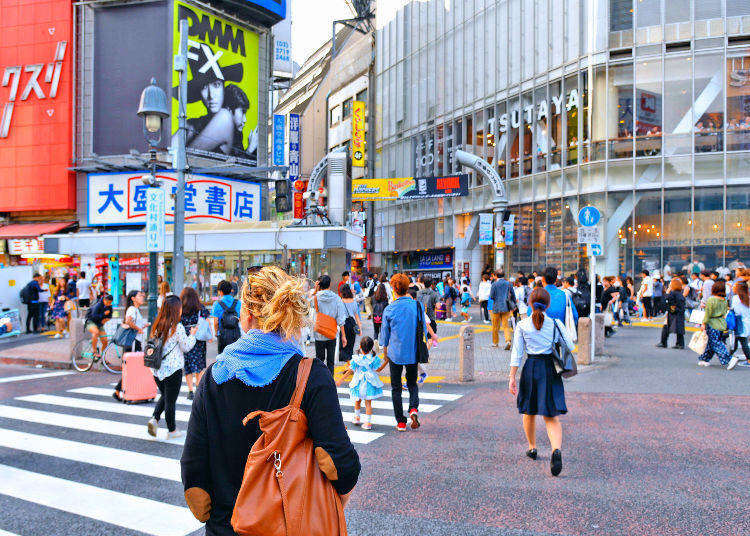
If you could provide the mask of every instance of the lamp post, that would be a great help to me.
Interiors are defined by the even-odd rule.
[[[156,83],[156,78],[152,78],[150,84],[142,91],[137,115],[144,120],[144,136],[149,146],[149,157],[150,175],[144,178],[144,182],[149,186],[158,187],[159,183],[156,179],[156,158],[157,148],[162,136],[162,125],[164,120],[170,116],[166,94]],[[149,251],[149,258],[148,318],[151,324],[157,315],[157,268],[158,256],[156,251]]]

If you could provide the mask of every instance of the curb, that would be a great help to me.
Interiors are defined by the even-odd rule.
[[[0,364],[28,366],[41,366],[42,368],[59,369],[68,370],[73,368],[71,361],[60,361],[40,359],[17,357],[0,357]]]

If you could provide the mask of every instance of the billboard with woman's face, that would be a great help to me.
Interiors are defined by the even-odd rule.
[[[199,150],[257,161],[258,130],[258,78],[259,38],[258,34],[183,2],[175,1],[173,47],[176,55],[179,47],[179,20],[187,20],[189,27],[188,56],[187,126],[187,147]],[[172,111],[172,135],[176,134],[178,126],[178,74],[175,70],[173,78]]]

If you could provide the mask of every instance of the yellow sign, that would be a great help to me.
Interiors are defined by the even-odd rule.
[[[210,152],[257,160],[258,135],[257,131],[258,115],[259,38],[258,34],[183,2],[178,1],[174,3],[175,14],[174,19],[173,46],[175,55],[179,52],[179,20],[187,20],[189,25],[188,57],[187,126],[187,147]],[[178,127],[178,99],[179,74],[174,70],[173,75],[172,122],[172,134],[176,134]]]
[[[409,192],[416,190],[416,180],[412,177],[404,178],[380,179],[352,179],[352,201],[385,200],[396,200],[402,198]]]
[[[360,101],[354,101],[352,112],[352,136],[351,140],[352,162],[352,166],[357,167],[365,167],[365,103]]]

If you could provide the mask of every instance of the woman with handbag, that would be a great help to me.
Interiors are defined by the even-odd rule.
[[[347,316],[344,325],[344,329],[346,336],[346,345],[343,340],[340,343],[339,361],[343,362],[347,362],[351,360],[353,355],[356,336],[362,333],[362,328],[359,310],[359,305],[355,299],[351,287],[347,284],[343,284],[340,290],[340,294]]]
[[[735,316],[735,328],[736,336],[734,346],[731,352],[731,357],[728,369],[733,369],[742,358],[733,355],[739,346],[741,346],[746,360],[750,363],[750,347],[748,344],[748,336],[750,336],[750,298],[748,292],[748,283],[743,280],[737,280],[733,287],[733,295],[731,303],[731,309]]]
[[[321,534],[318,521],[304,530],[289,525],[294,517],[299,522],[308,521],[310,517],[332,519],[334,508],[338,511],[357,482],[360,470],[359,458],[348,437],[339,405],[336,386],[325,364],[321,360],[303,358],[304,352],[297,342],[310,307],[300,279],[289,276],[278,267],[268,266],[249,275],[241,291],[241,327],[246,333],[210,366],[196,391],[181,462],[186,501],[196,518],[205,523],[207,536],[233,536],[237,534]],[[277,447],[289,432],[286,427],[277,434],[275,415],[287,416],[290,409],[304,412],[304,418],[288,422],[284,426],[305,426],[305,433],[295,450]],[[288,479],[296,482],[282,502],[279,489]],[[298,492],[310,492],[305,506],[297,503]],[[299,467],[308,468],[311,457],[315,469],[301,477]],[[294,457],[304,446],[305,464]],[[282,516],[286,509],[294,509],[294,516]],[[256,485],[267,486],[258,494]],[[327,534],[340,534],[330,529]]]
[[[678,276],[671,279],[665,299],[665,304],[667,313],[667,317],[661,333],[661,340],[656,346],[662,348],[667,348],[668,338],[670,333],[675,333],[676,339],[674,349],[684,349],[685,319],[685,313],[686,301],[683,292],[683,285],[682,281]]]
[[[706,299],[703,323],[701,323],[701,331],[705,332],[707,339],[707,344],[704,352],[699,356],[698,365],[706,367],[710,366],[710,361],[715,353],[721,364],[726,367],[730,361],[729,352],[723,340],[722,334],[727,331],[726,315],[728,310],[727,302],[725,296],[725,284],[723,280],[716,280],[710,288],[711,296]]]
[[[145,302],[145,295],[142,291],[132,290],[126,295],[126,310],[124,319],[113,340],[116,344],[120,335],[120,330],[124,328],[133,331],[129,331],[131,337],[127,337],[129,344],[122,344],[126,352],[131,351],[140,352],[145,347],[146,337],[146,333],[145,329],[150,325],[141,313],[139,309]],[[116,385],[112,395],[116,400],[122,401],[121,395],[122,383],[122,378]]]
[[[176,403],[182,383],[182,377],[184,365],[184,354],[194,347],[196,341],[194,335],[198,327],[193,327],[188,335],[184,327],[180,322],[182,306],[179,296],[169,295],[164,298],[163,303],[155,320],[151,333],[151,338],[161,342],[161,362],[159,368],[153,370],[154,379],[160,392],[160,397],[155,406],[152,418],[148,421],[147,428],[149,434],[156,437],[160,418],[164,412],[168,430],[167,439],[173,439],[181,436],[182,432],[176,430],[175,417]],[[147,357],[150,349],[146,348]],[[152,344],[151,339],[148,344]]]
[[[535,288],[529,299],[532,315],[518,323],[515,330],[511,352],[509,382],[509,390],[512,395],[517,397],[518,412],[523,415],[522,421],[529,448],[525,454],[532,459],[537,459],[536,436],[536,415],[543,415],[552,451],[550,468],[552,476],[558,476],[562,469],[561,445],[562,441],[562,428],[558,416],[567,412],[563,383],[561,377],[556,371],[553,360],[554,346],[559,343],[565,345],[572,352],[574,345],[562,321],[550,318],[545,312],[550,305],[550,295],[544,288]],[[516,374],[525,352],[527,357],[521,373],[520,384],[516,380]]]
[[[211,329],[208,323],[209,312],[200,301],[197,291],[191,287],[185,287],[181,293],[182,313],[180,322],[186,330],[196,327],[196,344],[184,355],[185,365],[184,371],[188,388],[188,399],[193,401],[195,388],[199,383],[206,366],[206,351],[207,341],[211,339],[210,334],[206,340],[205,329]]]

